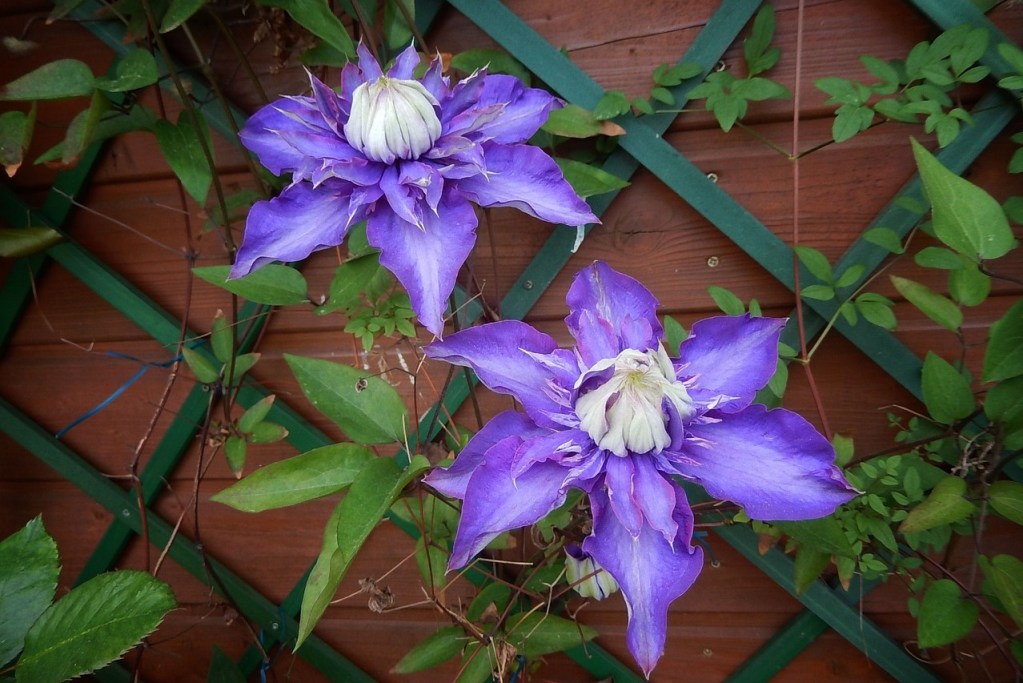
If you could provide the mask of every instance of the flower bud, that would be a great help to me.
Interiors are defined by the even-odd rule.
[[[576,545],[570,545],[565,548],[567,557],[565,563],[567,581],[572,585],[575,591],[584,597],[600,600],[616,592],[619,588],[617,581],[589,555]]]
[[[354,90],[349,119],[343,128],[348,142],[372,160],[389,164],[398,159],[415,159],[430,149],[441,133],[441,124],[436,112],[437,101],[419,81],[396,79],[382,76],[374,81],[361,84]]]

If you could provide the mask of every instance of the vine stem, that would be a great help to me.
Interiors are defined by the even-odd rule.
[[[800,237],[800,188],[801,184],[800,169],[800,156],[798,152],[800,145],[800,131],[801,85],[805,0],[800,0],[797,10],[796,58],[793,107],[792,134],[793,194],[792,198],[793,216],[793,276],[795,295],[795,306],[799,338],[800,354],[807,382],[820,419],[823,433],[830,441],[832,433],[825,409],[809,361],[804,315],[801,296],[800,266],[795,247],[799,247]]]

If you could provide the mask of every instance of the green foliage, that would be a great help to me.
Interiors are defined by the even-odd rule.
[[[165,120],[160,120],[155,123],[154,130],[161,152],[187,192],[200,206],[204,204],[212,182],[213,170],[203,150],[212,155],[212,142],[204,119],[200,118],[198,131],[187,112],[181,112],[175,126]]]
[[[439,629],[419,643],[395,664],[390,672],[400,674],[407,674],[425,670],[439,665],[453,658],[461,652],[467,641],[463,630],[455,626],[447,626]]]
[[[56,544],[43,527],[41,517],[36,517],[21,530],[0,543],[0,664],[7,663],[20,653],[15,665],[15,678],[20,683],[59,681],[90,673],[116,659],[158,626],[167,612],[175,607],[174,597],[166,584],[143,572],[122,571],[100,574],[74,589],[53,604],[59,572]]]
[[[984,357],[983,378],[985,382],[1002,381],[1023,375],[1023,300],[1014,303],[1002,317],[991,326],[988,346]]]
[[[768,47],[774,35],[775,26],[774,9],[766,3],[756,14],[750,35],[744,43],[744,58],[748,74],[743,78],[738,78],[727,70],[715,71],[708,75],[704,82],[689,91],[690,100],[705,99],[705,109],[713,113],[721,128],[727,132],[746,115],[749,101],[790,98],[791,94],[786,87],[774,81],[758,75],[770,70],[778,61],[780,54],[778,48]]]
[[[229,279],[230,266],[210,266],[193,268],[193,274],[203,280],[253,302],[268,305],[291,305],[304,303],[308,301],[306,281],[300,272],[293,268],[278,264],[268,264],[242,278]]]
[[[826,77],[818,80],[815,86],[828,95],[825,104],[837,105],[832,130],[834,142],[842,142],[871,127],[876,117],[906,123],[922,123],[925,132],[935,134],[941,147],[948,145],[957,137],[963,124],[972,125],[972,116],[958,105],[957,90],[962,86],[978,82],[988,75],[989,68],[977,64],[987,49],[989,37],[985,29],[961,25],[950,28],[932,41],[923,41],[915,45],[904,60],[884,60],[869,55],[861,56],[861,63],[876,80],[870,84],[837,77]]]
[[[34,102],[28,113],[17,111],[10,111],[0,114],[0,162],[9,177],[13,177],[21,165],[26,151],[30,143],[35,124],[37,107]]]
[[[967,486],[964,480],[950,474],[937,483],[926,500],[914,508],[900,525],[900,530],[904,533],[913,533],[923,531],[962,520],[971,515],[976,507],[964,497]]]
[[[381,520],[407,484],[430,466],[422,456],[416,456],[404,470],[390,458],[375,458],[364,465],[354,479],[348,492],[337,507],[325,529],[323,546],[310,574],[303,597],[298,637],[295,646],[296,651],[312,631],[332,598],[351,563],[372,531]]]
[[[558,616],[537,611],[532,611],[511,616],[508,622],[507,641],[521,654],[527,657],[536,657],[564,650],[584,643],[596,637],[597,631],[592,627]]]
[[[293,457],[266,465],[234,484],[212,496],[212,500],[246,512],[259,512],[294,505],[335,493],[347,488],[366,464],[376,456],[361,444],[340,443],[321,447]]]
[[[259,0],[259,4],[281,8],[286,11],[293,20],[349,59],[353,59],[356,55],[355,45],[338,16],[332,11],[325,0]]]
[[[14,258],[29,255],[43,251],[65,239],[60,233],[48,227],[28,227],[26,228],[0,228],[0,257],[7,258]]]
[[[614,175],[592,165],[564,158],[557,158],[555,160],[567,180],[578,195],[583,198],[622,189],[628,186],[629,182],[621,179]]]
[[[979,609],[976,603],[965,598],[957,583],[947,579],[942,579],[932,583],[925,594],[920,606],[917,635],[918,645],[922,648],[937,647],[951,643],[964,637],[972,630],[977,621]]]
[[[285,354],[285,357],[303,392],[315,408],[338,425],[354,442],[372,444],[405,441],[407,409],[397,391],[381,378],[348,366],[324,360]]]

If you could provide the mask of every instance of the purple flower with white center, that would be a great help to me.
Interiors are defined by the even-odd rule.
[[[554,339],[519,321],[496,322],[461,331],[426,347],[427,356],[472,368],[489,389],[516,397],[526,412],[500,412],[472,438],[449,469],[433,471],[425,480],[437,490],[464,502],[448,569],[463,567],[499,533],[534,523],[564,502],[569,488],[587,492],[594,524],[577,557],[590,559],[618,582],[630,614],[626,642],[647,677],[663,653],[668,607],[691,586],[702,566],[702,550],[692,545],[693,514],[677,477],[699,483],[713,496],[739,503],[750,517],[759,520],[803,520],[825,516],[856,495],[834,463],[834,448],[808,421],[790,411],[752,404],[756,392],[767,384],[776,367],[778,339],[785,320],[749,317],[714,317],[697,322],[673,359],[664,349],[654,296],[637,281],[597,262],[578,273],[569,291],[567,325],[576,343],[574,350],[559,349]]]
[[[526,87],[515,77],[478,72],[451,86],[436,59],[420,80],[412,78],[420,57],[411,45],[399,55],[386,75],[364,46],[358,46],[359,65],[349,64],[342,70],[339,94],[311,75],[312,96],[285,97],[262,108],[249,119],[239,137],[273,174],[292,173],[292,182],[278,197],[253,205],[230,277],[242,277],[272,260],[298,261],[317,250],[339,245],[353,224],[366,219],[368,243],[380,250],[380,261],[405,287],[421,324],[438,337],[443,332],[443,314],[459,269],[474,246],[477,217],[471,202],[485,207],[512,206],[542,220],[574,226],[600,222],[569,185],[555,162],[539,148],[523,143],[538,130],[558,101],[545,91]]]

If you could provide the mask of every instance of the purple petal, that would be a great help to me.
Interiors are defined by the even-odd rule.
[[[554,161],[542,149],[529,145],[506,145],[486,143],[484,149],[487,174],[458,181],[459,189],[471,199],[483,207],[510,206],[548,222],[576,226],[600,222],[588,206],[573,190]]]
[[[257,202],[250,211],[247,220],[243,240],[230,274],[231,278],[243,277],[262,265],[275,260],[287,262],[302,260],[314,251],[340,244],[351,225],[361,219],[364,211],[359,208],[352,211],[349,187],[342,183],[327,182],[315,189],[307,183],[299,183],[288,188],[279,196],[268,201]]]
[[[516,450],[524,446],[522,438],[512,436],[497,443],[487,451],[485,460],[472,474],[467,487],[460,520],[449,563],[449,570],[462,567],[500,533],[532,524],[563,503],[565,498],[563,487],[568,470],[551,461],[534,464],[528,471],[513,479],[510,473],[510,464],[514,461]]]
[[[551,384],[575,380],[564,376],[560,365],[545,364],[533,356],[554,353],[558,344],[549,336],[520,321],[507,320],[470,328],[451,335],[445,340],[432,343],[424,349],[427,356],[458,365],[471,367],[485,385],[494,391],[511,395],[520,401],[530,416],[541,426],[558,426],[545,415],[565,410],[548,391]]]
[[[420,57],[413,43],[411,44],[396,57],[392,66],[388,72],[388,77],[396,79],[408,80],[413,79],[413,72],[420,62]]]
[[[690,546],[693,518],[684,494],[678,488],[672,517],[680,530],[672,545],[661,534],[648,526],[643,526],[638,536],[633,536],[610,510],[606,497],[598,493],[589,495],[594,519],[593,534],[583,542],[583,550],[591,555],[619,583],[627,604],[629,615],[627,638],[628,648],[648,678],[662,654],[666,636],[668,608],[672,602],[686,592],[699,574],[703,559],[702,550]]]
[[[571,313],[566,318],[566,324],[577,342],[577,349],[588,366],[601,359],[613,357],[624,348],[646,349],[655,348],[662,334],[662,328],[656,314],[657,301],[643,285],[634,279],[614,270],[605,263],[597,261],[580,271],[573,281],[566,298]],[[644,340],[638,339],[633,332],[626,341],[619,338],[619,331],[638,329],[629,321],[645,321],[649,327],[643,326],[643,330],[649,329],[649,337]]]
[[[606,482],[608,498],[619,523],[635,537],[640,534],[645,525],[659,532],[669,544],[673,544],[678,532],[677,523],[673,520],[677,488],[662,474],[657,470],[652,459],[637,454],[627,457],[612,456],[608,458],[606,466]]]
[[[514,460],[510,465],[510,474],[514,477],[518,477],[537,463],[552,460],[559,462],[567,455],[578,454],[591,445],[589,438],[585,433],[578,430],[558,430],[551,432],[537,432],[529,437],[528,443],[517,452]]]
[[[359,67],[364,77],[365,81],[374,81],[383,75],[383,73],[377,61],[373,56],[369,49],[360,41],[357,48]]]
[[[679,361],[677,367],[679,379],[693,378],[688,391],[697,402],[728,412],[740,411],[751,403],[757,391],[765,386],[776,370],[778,340],[786,319],[754,317],[746,315],[707,318],[694,324],[689,337],[681,344]]]
[[[522,437],[538,431],[536,425],[524,415],[516,411],[504,411],[495,416],[472,437],[449,467],[445,469],[435,469],[424,479],[426,483],[445,495],[464,500],[467,485],[473,471],[483,462],[486,451],[505,438],[515,435]]]
[[[479,99],[478,106],[486,106],[490,104],[501,104],[505,105],[499,118],[480,127],[477,132],[498,143],[513,144],[525,142],[545,123],[551,109],[557,104],[557,100],[547,92],[539,89],[525,87],[519,79],[508,75],[489,75],[484,78],[484,86]]]
[[[382,211],[379,203],[367,222],[367,239],[372,246],[381,250],[380,263],[393,273],[406,289],[420,323],[436,336],[441,337],[443,333],[443,315],[458,272],[474,245],[477,220],[473,207],[455,193],[445,192],[436,214],[431,211],[423,212],[423,229],[401,219],[386,207]]]
[[[332,131],[325,127],[316,126],[311,122],[322,118],[312,99],[304,97],[281,98],[260,109],[250,117],[243,128],[239,133],[239,137],[246,148],[256,154],[261,164],[273,173],[278,175],[298,167],[305,158],[305,154],[298,150],[279,134],[283,131],[319,132],[325,135],[331,135]]]
[[[688,435],[698,441],[686,443],[681,451],[685,457],[674,466],[680,474],[701,484],[711,496],[730,500],[742,505],[751,518],[762,520],[805,520],[829,515],[839,506],[857,495],[833,463],[835,455],[830,443],[808,422],[798,414],[782,409],[768,411],[762,406],[755,404],[736,414],[710,413],[721,421],[706,424],[694,423],[688,426]]]

